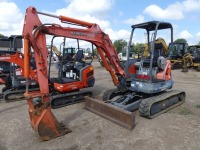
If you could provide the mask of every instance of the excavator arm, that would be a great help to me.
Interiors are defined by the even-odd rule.
[[[33,7],[27,8],[24,23],[23,32],[22,34],[24,38],[24,66],[25,64],[24,73],[24,77],[27,78],[30,76],[30,48],[34,49],[34,53],[37,71],[38,81],[40,87],[40,91],[36,92],[26,92],[25,96],[29,105],[29,111],[31,122],[32,127],[40,136],[44,140],[48,140],[67,133],[60,125],[51,111],[48,83],[47,60],[48,51],[46,47],[46,34],[51,35],[65,37],[75,39],[84,40],[93,43],[97,48],[99,54],[105,67],[109,72],[113,80],[113,84],[121,88],[121,84],[120,80],[126,76],[124,70],[119,61],[116,50],[113,46],[111,41],[108,35],[103,32],[97,24],[87,22],[63,16],[56,16],[44,13],[39,12]],[[63,27],[59,25],[55,24],[42,24],[37,14],[58,18],[62,22],[64,22],[76,25],[85,27],[86,28],[81,28]],[[35,97],[40,97],[41,101],[39,104],[35,105],[32,99]]]

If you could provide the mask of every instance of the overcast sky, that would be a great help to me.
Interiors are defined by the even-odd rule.
[[[128,41],[130,35],[131,25],[134,24],[153,20],[164,21],[172,23],[174,28],[174,39],[181,38],[185,38],[189,44],[197,44],[200,40],[200,0],[176,0],[178,1],[170,0],[104,0],[0,0],[0,33],[6,36],[13,34],[21,34],[23,25],[24,18],[24,14],[27,7],[32,6],[36,7],[37,11],[47,12],[56,15],[63,15],[91,22],[97,23],[101,27],[104,32],[108,33],[112,41],[119,39],[124,39]],[[40,19],[45,23],[52,23],[55,21],[48,17],[47,17]],[[142,40],[138,38],[135,42],[141,42]]]

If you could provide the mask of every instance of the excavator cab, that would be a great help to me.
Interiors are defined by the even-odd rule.
[[[63,61],[72,61],[74,56],[75,56],[76,52],[76,49],[73,47],[66,47],[68,48],[63,48]]]
[[[173,86],[173,82],[171,76],[170,65],[169,61],[165,58],[166,49],[165,47],[166,43],[162,44],[164,40],[162,38],[158,38],[156,37],[157,33],[159,30],[170,29],[171,33],[171,42],[173,42],[173,29],[171,24],[164,22],[152,21],[150,22],[143,23],[141,24],[133,25],[132,28],[130,43],[132,43],[132,39],[134,31],[137,29],[141,29],[145,31],[146,31],[147,39],[148,50],[150,55],[149,57],[142,57],[140,61],[134,64],[135,66],[135,73],[134,75],[130,75],[129,70],[129,66],[126,66],[127,74],[133,78],[129,79],[131,78],[126,78],[127,89],[132,91],[141,92],[152,94],[154,93],[158,93],[167,89],[169,89]],[[150,34],[152,35],[150,38]],[[160,41],[162,42],[157,42]],[[126,60],[129,61],[131,60]]]
[[[175,43],[171,43],[170,42],[169,47],[170,52],[168,56],[169,59],[182,59],[182,55],[183,56],[187,53],[188,45],[187,43],[179,42],[173,42]]]
[[[183,56],[187,53],[188,49],[187,51],[188,47],[188,43],[180,42],[172,42],[174,43],[170,43],[168,47],[169,47],[169,53],[167,54],[167,58],[169,59],[171,63],[172,69],[178,69],[182,68],[182,60]]]
[[[10,63],[8,62],[1,61],[0,64],[0,84],[4,84],[6,83],[6,79],[8,76],[10,72]],[[11,46],[10,42],[11,42],[9,38],[7,37],[1,37],[0,40],[0,47],[5,47],[3,48],[9,49],[7,50],[0,50],[0,55],[4,55],[6,51],[7,52],[8,51],[9,53],[9,50],[10,46]]]
[[[79,48],[76,53],[74,52],[75,48],[65,48],[65,42],[66,38],[64,38],[64,41],[61,55],[60,56],[60,62],[59,68],[58,77],[50,77],[51,73],[51,62],[50,60],[49,68],[49,72],[48,74],[51,85],[50,91],[52,96],[51,105],[53,109],[57,108],[83,101],[84,100],[84,96],[92,96],[92,91],[82,90],[80,89],[91,87],[95,86],[94,85],[95,80],[94,75],[94,70],[93,66],[89,63],[85,63],[83,60],[84,56],[83,54],[83,50]],[[52,39],[51,46],[52,44],[53,46],[53,41],[55,37],[53,37]],[[70,97],[70,92],[73,93]],[[52,54],[52,48],[50,53]],[[52,55],[49,56],[52,57]]]
[[[198,45],[190,45],[192,46],[188,46],[188,51],[183,55],[182,60],[182,72],[188,72],[188,68],[193,68],[197,70],[198,71],[200,71],[200,46]]]
[[[192,55],[193,59],[193,63],[200,63],[200,46],[198,45],[192,45],[188,47],[188,52]],[[196,65],[199,66],[200,66],[200,65]]]
[[[3,56],[13,54],[17,51],[18,48],[22,48],[22,36],[18,35],[12,35],[9,37],[1,37],[0,40],[0,47],[2,47],[2,49],[0,51],[0,56]],[[12,73],[14,72],[12,68],[11,68],[11,64],[13,66],[10,62],[2,61],[0,61],[0,67],[1,75],[3,76],[7,74],[10,74],[11,69],[12,71]]]

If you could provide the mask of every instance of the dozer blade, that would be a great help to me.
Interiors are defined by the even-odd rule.
[[[42,103],[35,108],[33,103],[31,99],[27,99],[27,101],[29,105],[29,113],[30,117],[31,125],[33,129],[41,138],[41,139],[46,141],[61,136],[70,132],[72,131],[70,129],[65,127],[60,123],[57,120],[51,111],[50,103],[48,102],[47,102],[43,104]]]
[[[127,129],[132,130],[135,126],[135,113],[133,112],[126,111],[112,105],[108,103],[103,102],[99,100],[86,96],[85,97],[85,108],[90,111],[96,114],[113,122]]]

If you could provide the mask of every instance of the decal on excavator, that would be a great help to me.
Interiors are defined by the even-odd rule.
[[[5,60],[10,59],[10,57],[0,57],[0,60]]]

